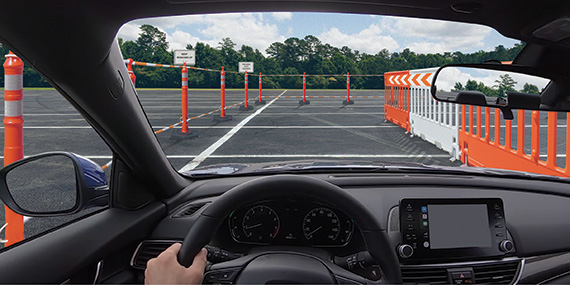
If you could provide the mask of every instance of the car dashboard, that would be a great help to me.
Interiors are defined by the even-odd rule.
[[[507,178],[455,175],[399,174],[330,174],[303,174],[337,185],[360,201],[374,216],[387,234],[391,248],[397,256],[404,283],[459,284],[473,284],[498,283],[502,284],[568,282],[566,273],[570,272],[570,223],[566,217],[570,217],[570,197],[565,183]],[[302,251],[321,256],[332,263],[372,281],[382,280],[382,270],[367,254],[367,245],[356,222],[345,213],[318,199],[302,199],[297,196],[277,199],[264,199],[245,205],[238,206],[227,216],[208,246],[210,262],[219,263],[256,252],[260,249],[279,251]],[[139,244],[132,257],[131,264],[141,278],[147,261],[173,243],[182,241],[198,216],[222,194],[236,186],[258,177],[243,176],[199,180],[166,203],[170,214],[159,223],[150,236]],[[227,283],[215,276],[207,275],[203,283]]]

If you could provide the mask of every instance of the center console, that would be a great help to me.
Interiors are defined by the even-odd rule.
[[[401,199],[399,207],[399,214],[401,241],[397,248],[397,253],[404,263],[416,260],[448,260],[468,258],[499,257],[514,250],[514,246],[508,235],[506,228],[506,222],[502,199],[496,198],[478,199]]]

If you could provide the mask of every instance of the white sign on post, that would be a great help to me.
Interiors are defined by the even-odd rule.
[[[252,62],[239,62],[239,72],[242,73],[246,72],[250,73],[253,73],[254,71],[254,63]]]
[[[181,65],[185,63],[188,65],[193,66],[195,65],[195,50],[174,50],[174,64],[177,65]]]

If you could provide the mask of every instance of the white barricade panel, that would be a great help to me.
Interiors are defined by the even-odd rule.
[[[429,68],[431,69],[411,70],[409,80],[411,84],[410,91],[410,120],[411,134],[419,137],[433,144],[437,147],[447,152],[451,155],[451,160],[459,159],[460,155],[459,151],[458,142],[459,106],[460,105],[435,101],[430,94],[431,81],[437,68]]]

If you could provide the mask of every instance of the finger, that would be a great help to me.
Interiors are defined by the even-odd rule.
[[[169,253],[178,254],[182,245],[180,244],[182,243],[174,243],[163,252],[164,253]]]
[[[156,258],[152,258],[148,260],[146,266],[147,270],[149,269],[147,268],[154,266],[153,264],[156,262]]]
[[[205,268],[207,264],[207,250],[203,248],[194,258],[193,262],[191,266],[202,272],[204,272]]]

